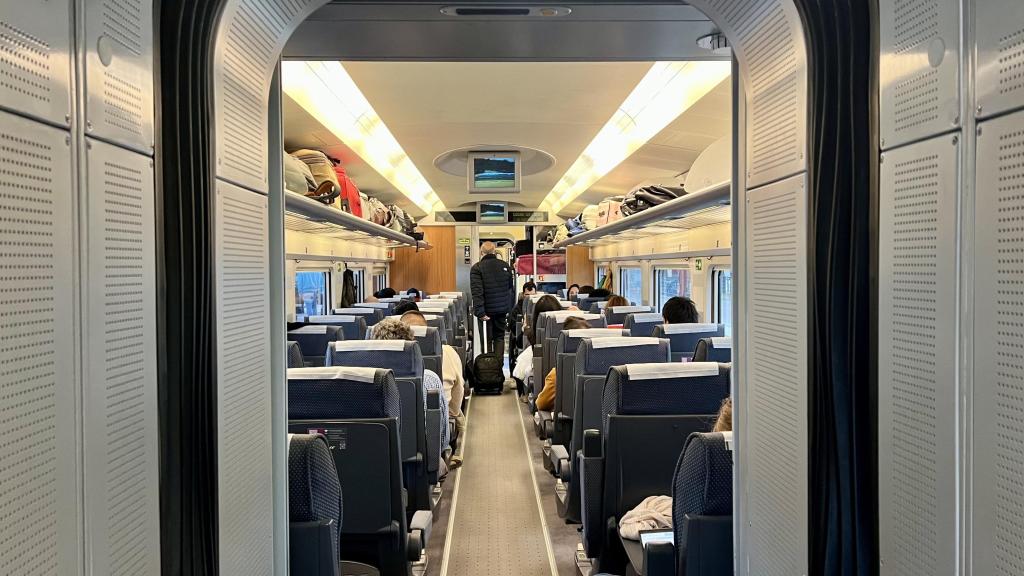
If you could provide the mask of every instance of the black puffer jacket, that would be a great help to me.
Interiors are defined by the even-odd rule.
[[[513,305],[513,276],[510,265],[492,254],[483,256],[479,262],[471,268],[471,288],[475,315],[479,317],[485,315],[504,314],[509,312]]]

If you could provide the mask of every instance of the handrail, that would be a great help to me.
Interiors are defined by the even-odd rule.
[[[583,232],[553,245],[552,248],[561,248],[597,240],[606,237],[660,223],[669,220],[681,219],[695,212],[729,204],[731,196],[731,181],[726,181],[680,197],[594,229]]]
[[[382,239],[395,244],[413,247],[428,248],[429,244],[422,241],[418,242],[408,235],[377,224],[329,206],[300,194],[285,190],[285,211],[314,222],[327,224],[339,227],[343,229]]]

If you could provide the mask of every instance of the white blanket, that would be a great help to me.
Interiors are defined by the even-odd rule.
[[[672,497],[660,495],[647,497],[636,507],[625,514],[619,522],[619,533],[622,538],[639,541],[640,537],[639,533],[643,530],[672,529]]]

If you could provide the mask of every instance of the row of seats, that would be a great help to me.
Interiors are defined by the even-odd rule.
[[[467,342],[466,325],[468,303],[462,295],[453,293],[418,303],[420,310],[440,323],[413,329],[417,340],[366,340],[365,326],[373,326],[394,311],[393,302],[359,304],[356,308],[338,309],[331,316],[306,318],[308,324],[290,329],[288,384],[289,432],[322,437],[328,446],[339,480],[341,493],[356,495],[345,503],[345,522],[338,521],[340,559],[368,565],[384,576],[396,575],[409,576],[415,563],[426,563],[425,552],[431,531],[442,453],[450,447],[441,446],[441,392],[423,387],[424,368],[432,364],[440,375],[442,342]],[[350,324],[357,328],[348,333],[343,327]]]
[[[531,399],[539,395],[545,375],[555,367],[557,384],[553,410],[534,412],[537,435],[544,441],[545,467],[556,477],[556,509],[568,523],[581,523],[582,549],[601,570],[618,574],[633,573],[690,575],[728,573],[731,568],[731,457],[722,434],[710,433],[717,411],[730,392],[731,339],[723,337],[724,325],[666,324],[660,314],[651,312],[649,307],[631,307],[627,310],[608,309],[593,314],[566,310],[541,313],[535,331],[533,383],[529,387]],[[644,568],[644,549],[636,542],[618,537],[618,521],[648,496],[674,494],[675,547],[649,547],[648,553],[656,553]],[[589,329],[562,330],[564,320],[573,316],[587,320]],[[527,317],[531,317],[535,298],[527,302]],[[599,302],[590,302],[590,309],[597,310]]]

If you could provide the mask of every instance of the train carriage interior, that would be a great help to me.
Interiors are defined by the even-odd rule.
[[[50,0],[33,4],[0,3],[0,575],[569,576],[1007,576],[1024,574],[1024,424],[1024,4],[1008,0],[589,0],[558,2],[367,0]]]

